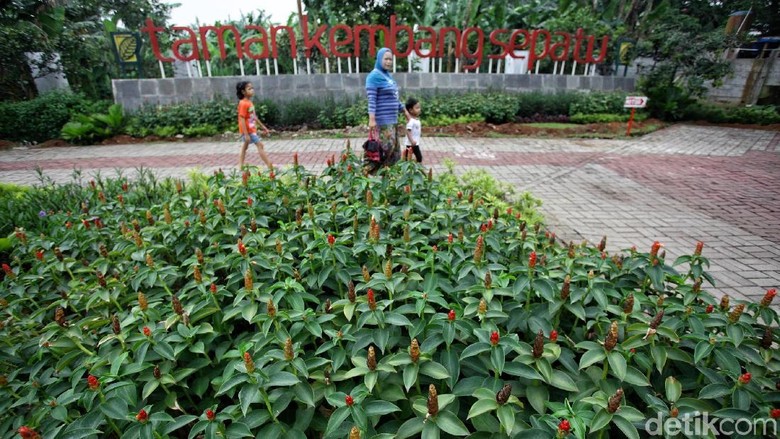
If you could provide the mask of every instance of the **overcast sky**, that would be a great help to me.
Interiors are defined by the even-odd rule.
[[[178,25],[187,26],[195,23],[197,17],[203,24],[212,24],[216,21],[224,21],[228,19],[239,19],[242,13],[252,12],[259,9],[263,10],[272,17],[272,21],[276,23],[284,23],[291,12],[297,11],[297,0],[176,0],[170,0],[165,3],[180,3],[181,5],[171,10],[171,25]]]

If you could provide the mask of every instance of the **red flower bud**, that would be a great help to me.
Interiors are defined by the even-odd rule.
[[[44,250],[40,249],[36,251],[36,258],[40,261],[42,261],[44,258]]]
[[[373,290],[372,289],[368,289],[367,295],[367,299],[369,307],[372,311],[376,309],[376,305],[375,294]]]
[[[141,409],[136,416],[136,418],[139,422],[144,423],[147,421],[148,417],[148,416],[147,412],[143,409]]]
[[[432,248],[432,250],[434,253],[438,251],[438,249],[437,245],[433,245]]]
[[[41,437],[36,431],[26,426],[21,426],[17,431],[22,439],[40,439]]]
[[[703,249],[704,243],[700,241],[698,242],[697,243],[696,248],[694,254],[694,255],[699,256],[701,255]]]
[[[205,414],[207,418],[209,421],[213,421],[215,419],[215,415],[216,416],[214,411],[210,409],[205,410]]]
[[[499,334],[497,331],[493,331],[491,334],[490,339],[490,343],[494,346],[498,344],[499,340]]]
[[[748,384],[751,380],[752,376],[749,372],[746,372],[739,377],[739,383],[743,384],[744,385]]]
[[[713,312],[714,308],[715,307],[711,304],[707,306],[705,312],[708,313],[708,314]]]
[[[767,291],[764,297],[760,303],[761,307],[768,307],[772,302],[777,293],[776,289],[773,288],[768,290]]]
[[[248,197],[247,200],[247,204],[250,208],[253,204],[253,199],[250,197]]]
[[[354,403],[353,397],[350,395],[346,395],[345,400],[345,401],[348,406],[352,406]]]
[[[550,335],[549,337],[551,342],[555,343],[556,342],[557,342],[558,337],[558,333],[557,331],[553,329],[550,333]]]
[[[328,234],[327,239],[329,245],[332,246],[335,244],[335,238],[332,234]]]
[[[774,419],[776,419],[780,418],[780,409],[774,408],[772,409],[770,409],[770,417]]]
[[[454,234],[450,233],[448,235],[448,244],[452,244],[453,242],[453,235]]]
[[[95,376],[91,375],[90,374],[87,378],[87,383],[90,390],[97,390],[99,387],[99,381]]]
[[[216,294],[217,292],[217,285],[213,283],[210,286],[210,291],[212,294]]]
[[[457,194],[457,198],[460,200],[461,199],[463,195],[462,191],[458,191]]]
[[[529,267],[530,269],[534,269],[536,264],[537,259],[537,255],[535,251],[532,251],[530,255],[529,256]]]
[[[558,430],[562,432],[567,433],[569,432],[571,428],[570,423],[568,420],[565,419],[560,422],[558,426]]]
[[[14,274],[11,268],[8,264],[4,263],[3,262],[2,267],[3,271],[8,275],[10,276]]]
[[[275,180],[275,174],[273,170],[271,170],[269,174],[270,181],[271,180]]]
[[[144,336],[149,337],[151,336],[151,331],[149,327],[145,326],[143,328],[143,332]]]
[[[453,321],[456,319],[456,315],[455,311],[451,309],[448,314],[448,319],[449,321]]]

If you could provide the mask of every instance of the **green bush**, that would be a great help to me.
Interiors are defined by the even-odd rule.
[[[580,99],[575,102],[572,102],[569,108],[569,114],[574,115],[580,114],[584,115],[597,114],[623,114],[627,112],[624,107],[626,92],[617,91],[615,92],[595,92],[585,95]]]
[[[647,106],[647,109],[653,117],[668,121],[677,121],[684,119],[684,112],[686,108],[695,102],[690,92],[679,85],[669,85],[667,81],[656,72],[652,72],[648,75],[641,78],[638,84],[638,88],[649,98]]]
[[[62,138],[68,141],[76,143],[86,144],[101,140],[119,134],[123,128],[125,123],[125,119],[122,107],[118,104],[114,104],[109,107],[107,114],[102,114],[98,113],[89,115],[76,114],[71,121],[64,125],[61,131]]]
[[[516,95],[506,94],[494,94],[486,96],[486,100],[481,113],[484,117],[486,122],[496,124],[500,124],[514,121],[518,110],[518,99]]]
[[[47,438],[315,437],[320,438],[548,438],[647,437],[647,419],[691,418],[765,420],[776,411],[779,394],[778,316],[772,304],[776,290],[767,291],[760,302],[717,301],[706,291],[713,282],[702,248],[672,260],[656,241],[650,248],[608,254],[603,246],[564,244],[539,223],[529,224],[525,213],[492,205],[489,195],[504,198],[503,186],[481,171],[463,176],[475,193],[458,193],[451,174],[436,181],[416,162],[404,161],[372,178],[362,175],[360,157],[349,152],[317,176],[299,165],[278,172],[216,173],[196,182],[101,180],[89,185],[53,186],[47,192],[59,210],[14,235],[10,259],[0,272],[2,359],[0,366],[0,438],[15,438],[22,426]]]
[[[156,132],[165,127],[173,127],[176,132],[182,132],[186,129],[198,126],[210,125],[216,128],[217,132],[226,131],[237,131],[237,102],[226,100],[211,100],[199,102],[156,107],[147,105],[131,115],[127,132],[132,135],[143,133],[147,131]],[[265,117],[268,113],[265,105],[255,102],[255,111],[260,120],[265,123]]]
[[[423,126],[446,126],[456,124],[462,124],[480,122],[484,122],[485,120],[484,116],[477,114],[473,114],[456,117],[450,117],[445,115],[429,116],[426,114],[422,114],[421,119]]]
[[[70,121],[74,114],[89,114],[106,112],[111,103],[107,101],[91,101],[82,94],[60,91],[51,91],[31,100],[14,102],[0,102],[0,139],[19,141],[28,141],[41,142],[58,137],[63,126]]]
[[[185,136],[190,137],[213,136],[219,133],[219,131],[216,126],[209,124],[203,124],[185,128],[182,132]]]
[[[682,118],[686,120],[694,120],[705,121],[713,123],[729,123],[752,124],[766,125],[776,123],[780,123],[780,116],[776,107],[772,106],[742,106],[738,107],[734,106],[720,106],[705,102],[698,102],[685,107]]]

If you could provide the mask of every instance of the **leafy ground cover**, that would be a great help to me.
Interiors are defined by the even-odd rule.
[[[667,260],[660,244],[610,255],[599,245],[563,243],[537,221],[527,196],[509,205],[457,187],[461,183],[446,173],[437,179],[416,163],[405,161],[373,178],[362,175],[356,156],[347,151],[317,176],[296,165],[280,172],[201,176],[187,182],[146,177],[132,183],[120,178],[46,189],[62,209],[42,209],[35,227],[15,230],[12,251],[0,274],[1,349],[0,354],[0,437],[92,437],[376,437],[638,437],[649,417],[682,418],[702,411],[727,420],[780,418],[779,360],[774,341],[778,317],[770,305],[776,292],[770,289],[761,303],[716,302],[706,291],[710,279],[703,245],[674,261]]]

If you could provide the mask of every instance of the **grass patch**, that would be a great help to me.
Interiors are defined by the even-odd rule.
[[[554,129],[564,129],[575,128],[579,126],[578,124],[568,123],[550,122],[545,123],[531,123],[523,124],[521,125],[535,128]]]

